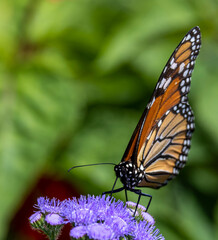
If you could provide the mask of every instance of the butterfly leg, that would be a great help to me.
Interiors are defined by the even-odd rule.
[[[127,190],[128,189],[125,189],[125,193],[126,203],[128,201]]]
[[[116,193],[121,191],[124,190],[124,187],[120,188],[114,190],[113,188],[111,191],[103,192],[102,195],[109,194],[112,196],[113,193]]]
[[[138,189],[128,189],[131,191],[139,195],[137,202],[137,203],[134,215],[135,215],[136,212],[141,198],[141,196],[149,197],[149,201],[146,208],[146,212],[147,212],[151,202],[152,198],[152,196],[148,194],[142,193],[142,191]]]
[[[110,197],[112,197],[113,192],[118,178],[117,176],[116,178],[111,191]]]
[[[102,195],[109,194],[110,194],[110,197],[112,197],[112,194],[118,192],[122,191],[124,188],[124,187],[114,190],[118,177],[116,177],[116,178],[111,191],[103,192]]]
[[[141,192],[140,190],[139,195],[136,206],[135,211],[133,216],[135,216],[139,203],[142,195],[141,196]],[[147,212],[147,207],[146,210]],[[138,193],[137,192],[137,194],[138,194]]]

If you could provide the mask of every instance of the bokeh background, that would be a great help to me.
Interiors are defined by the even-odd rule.
[[[30,228],[27,219],[33,212],[33,205],[39,196],[57,197],[62,199],[83,194],[98,194],[111,189],[115,178],[113,167],[104,165],[77,169],[68,174],[67,170],[74,165],[104,162],[119,163],[132,133],[151,95],[160,74],[167,60],[184,35],[194,26],[200,26],[202,33],[202,48],[193,74],[190,101],[196,117],[196,128],[187,166],[182,170],[179,176],[165,187],[159,190],[143,189],[154,197],[149,211],[155,218],[161,233],[169,240],[211,240],[218,239],[218,129],[217,125],[218,121],[218,2],[214,0],[154,0],[150,1],[140,0],[64,0],[60,1],[50,0],[18,0],[14,1],[0,0],[0,229],[0,239],[44,239]],[[115,196],[124,200],[124,192]],[[135,196],[131,194],[131,200],[136,200]],[[141,203],[146,205],[146,198]],[[69,239],[66,234],[62,239]]]

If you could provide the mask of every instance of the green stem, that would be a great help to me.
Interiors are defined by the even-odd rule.
[[[56,240],[56,231],[51,231],[49,238],[51,240]]]

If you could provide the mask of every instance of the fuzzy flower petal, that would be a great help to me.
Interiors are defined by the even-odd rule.
[[[137,224],[136,223],[134,234],[134,240],[145,240],[143,239],[150,240],[165,240],[165,239],[160,233],[159,235],[159,230],[154,228],[154,226],[147,222],[142,222],[142,221]]]
[[[127,201],[126,204],[127,206],[133,209],[135,209],[137,205],[136,203],[129,201]],[[140,209],[142,211],[146,211],[146,208],[143,206],[139,204],[138,205],[137,209]]]
[[[150,223],[152,225],[156,224],[155,223],[155,220],[154,219],[149,213],[145,212],[141,212],[141,217],[142,215],[143,219]]]
[[[64,219],[59,215],[55,213],[51,213],[51,214],[46,215],[45,220],[47,222],[51,225],[60,225],[64,223]]]
[[[88,235],[91,239],[100,240],[104,240],[111,239],[112,235],[112,229],[108,226],[104,224],[95,223],[95,224],[90,225],[88,229]]]
[[[70,237],[78,239],[79,238],[81,238],[87,234],[87,227],[83,226],[76,226],[78,227],[73,227],[75,228],[71,229],[70,233]]]
[[[146,212],[146,208],[138,204],[138,208],[135,218],[133,215],[136,204],[128,202],[129,208],[121,201],[117,201],[113,198],[104,196],[82,196],[78,199],[74,198],[62,201],[60,201],[54,198],[50,200],[51,199],[40,197],[35,207],[39,210],[29,218],[31,225],[36,228],[39,228],[46,233],[47,229],[43,230],[43,226],[48,226],[44,224],[45,220],[49,225],[49,231],[56,231],[56,235],[57,237],[63,224],[70,223],[74,226],[70,232],[70,236],[75,239],[83,238],[99,240],[106,239],[130,239],[141,240],[152,240],[165,239],[154,226],[154,220],[151,215]],[[33,224],[31,223],[37,220],[37,224]],[[57,228],[58,225],[61,228]]]
[[[65,206],[65,201],[61,202],[60,200],[54,198],[50,200],[49,198],[47,198],[41,197],[37,199],[37,205],[36,203],[35,208],[39,209],[42,213],[62,213],[63,210]]]
[[[32,224],[37,221],[41,219],[42,215],[40,211],[38,211],[36,212],[29,217],[29,220],[31,224]]]

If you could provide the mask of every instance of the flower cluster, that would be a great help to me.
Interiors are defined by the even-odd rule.
[[[62,201],[40,197],[35,207],[38,210],[28,219],[33,227],[45,233],[50,240],[57,239],[63,226],[68,223],[72,223],[72,228],[69,234],[70,234],[71,239],[79,239],[84,237],[87,239],[105,240],[110,239],[125,239],[129,237],[132,239],[141,240],[141,239],[148,240],[152,240],[165,239],[154,226],[155,221],[151,215],[147,213],[145,208],[139,205],[134,218],[135,204],[128,201],[126,206],[122,201],[117,201],[113,198],[108,197],[92,196],[84,197],[86,196],[82,196],[78,199],[74,198]]]

